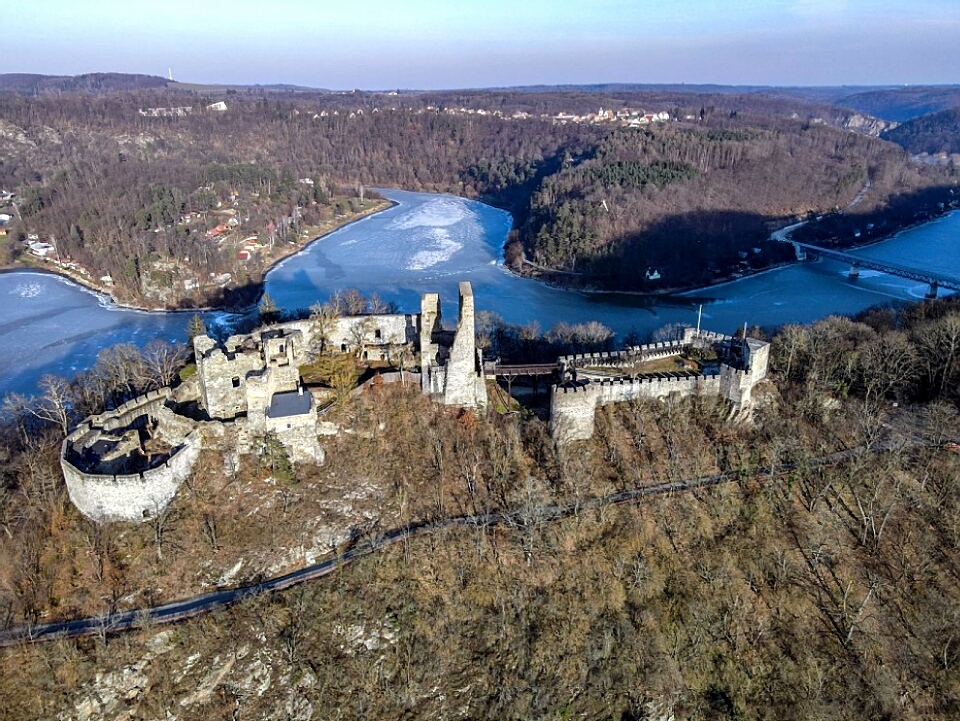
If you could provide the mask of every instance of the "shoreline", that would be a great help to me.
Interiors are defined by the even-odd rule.
[[[293,251],[273,259],[263,270],[258,280],[248,284],[256,293],[253,300],[242,306],[213,305],[184,308],[142,306],[119,301],[109,289],[97,284],[90,279],[57,268],[40,266],[31,262],[0,266],[0,274],[35,273],[57,276],[103,298],[117,308],[148,313],[199,313],[222,312],[243,315],[256,308],[264,296],[266,276],[279,265],[307,250],[315,243],[342,229],[400,205],[400,201],[384,198],[377,206],[319,234],[301,246],[296,246]],[[796,260],[784,261],[753,271],[741,271],[741,277],[725,277],[705,285],[672,288],[653,291],[641,291],[575,287],[549,281],[537,276],[519,272],[505,263],[505,248],[502,247],[497,264],[500,268],[515,277],[536,282],[553,289],[597,297],[608,296],[621,296],[654,301],[675,298],[687,299],[692,295],[707,293],[713,289],[804,262]],[[930,218],[903,225],[882,236],[854,245],[836,248],[845,251],[870,247],[896,238],[903,233],[960,212],[960,208],[947,208]],[[770,234],[770,240],[789,243],[790,233],[811,221],[790,224]]]
[[[727,277],[705,285],[686,288],[673,288],[649,292],[639,291],[572,287],[559,283],[554,283],[535,276],[522,273],[510,267],[504,262],[505,254],[501,253],[499,265],[516,277],[534,281],[555,289],[576,292],[591,296],[620,295],[654,300],[675,297],[686,297],[692,294],[708,291],[713,288],[727,285],[770,272],[803,263],[808,261],[793,260],[777,263],[761,269],[743,272],[741,277]],[[854,245],[835,247],[837,251],[852,251],[873,246],[894,239],[903,233],[948,217],[954,213],[960,213],[960,208],[948,208],[927,219],[906,224],[893,230],[888,234]],[[772,233],[770,237],[771,241],[790,243],[788,230],[792,232],[811,221],[804,221],[800,223],[794,223]],[[784,239],[776,238],[779,233]]]
[[[311,245],[348,226],[399,205],[397,201],[384,199],[381,204],[323,232],[287,254],[283,254],[271,261],[262,271],[259,280],[249,283],[250,287],[256,289],[255,299],[247,305],[236,307],[214,305],[200,306],[189,308],[143,306],[119,300],[110,289],[100,285],[85,277],[54,267],[48,267],[36,264],[32,261],[0,266],[0,274],[35,273],[54,276],[73,283],[88,291],[93,293],[108,301],[115,307],[127,310],[149,313],[198,313],[223,312],[242,315],[257,307],[264,293],[264,283],[267,274],[281,263],[307,250]]]
[[[257,286],[258,290],[255,300],[242,311],[247,311],[259,305],[264,293],[265,281],[267,274],[284,262],[306,251],[315,243],[329,236],[354,224],[401,205],[400,202],[384,198],[381,204],[386,203],[385,207],[379,207],[366,211],[342,224],[330,229],[311,239],[291,253],[275,259],[263,270],[261,278],[251,285]]]
[[[742,272],[741,277],[725,277],[709,284],[700,286],[671,288],[648,292],[640,291],[573,287],[547,281],[537,277],[518,272],[501,261],[498,265],[515,277],[540,283],[550,288],[592,296],[616,295],[655,300],[661,300],[673,297],[685,297],[690,294],[733,283],[770,272],[794,265],[803,261],[786,261],[752,271]]]

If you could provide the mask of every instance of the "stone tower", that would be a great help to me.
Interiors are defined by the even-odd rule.
[[[421,299],[420,335],[421,381],[422,391],[429,395],[436,391],[432,382],[434,375],[432,371],[439,363],[440,338],[441,334],[441,310],[439,297],[438,293],[425,293]]]
[[[485,406],[487,401],[485,380],[482,365],[482,359],[476,345],[474,298],[471,283],[462,280],[459,284],[459,321],[447,365],[443,401],[445,405],[459,406],[472,408]]]

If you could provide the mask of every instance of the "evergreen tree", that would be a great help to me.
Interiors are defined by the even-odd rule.
[[[187,328],[187,332],[188,342],[192,343],[195,337],[207,334],[207,329],[202,317],[198,314],[194,314],[189,321]]]

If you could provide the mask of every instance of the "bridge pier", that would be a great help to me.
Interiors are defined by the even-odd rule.
[[[798,261],[806,261],[806,253],[799,243],[792,243],[795,251],[795,256]]]
[[[801,252],[806,251],[806,254],[829,259],[850,265],[848,277],[852,279],[858,278],[861,267],[908,279],[930,286],[926,298],[937,298],[939,287],[960,292],[960,278],[930,271],[901,265],[868,257],[861,257],[844,252],[801,243],[797,241],[792,241],[799,258]]]

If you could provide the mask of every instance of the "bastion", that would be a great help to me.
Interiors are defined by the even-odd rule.
[[[172,393],[170,389],[161,389],[128,402],[111,412],[88,418],[63,440],[61,451],[61,464],[71,501],[86,517],[98,522],[122,520],[135,521],[151,518],[162,512],[174,497],[180,485],[191,473],[201,448],[200,431],[194,423],[171,410]]]

